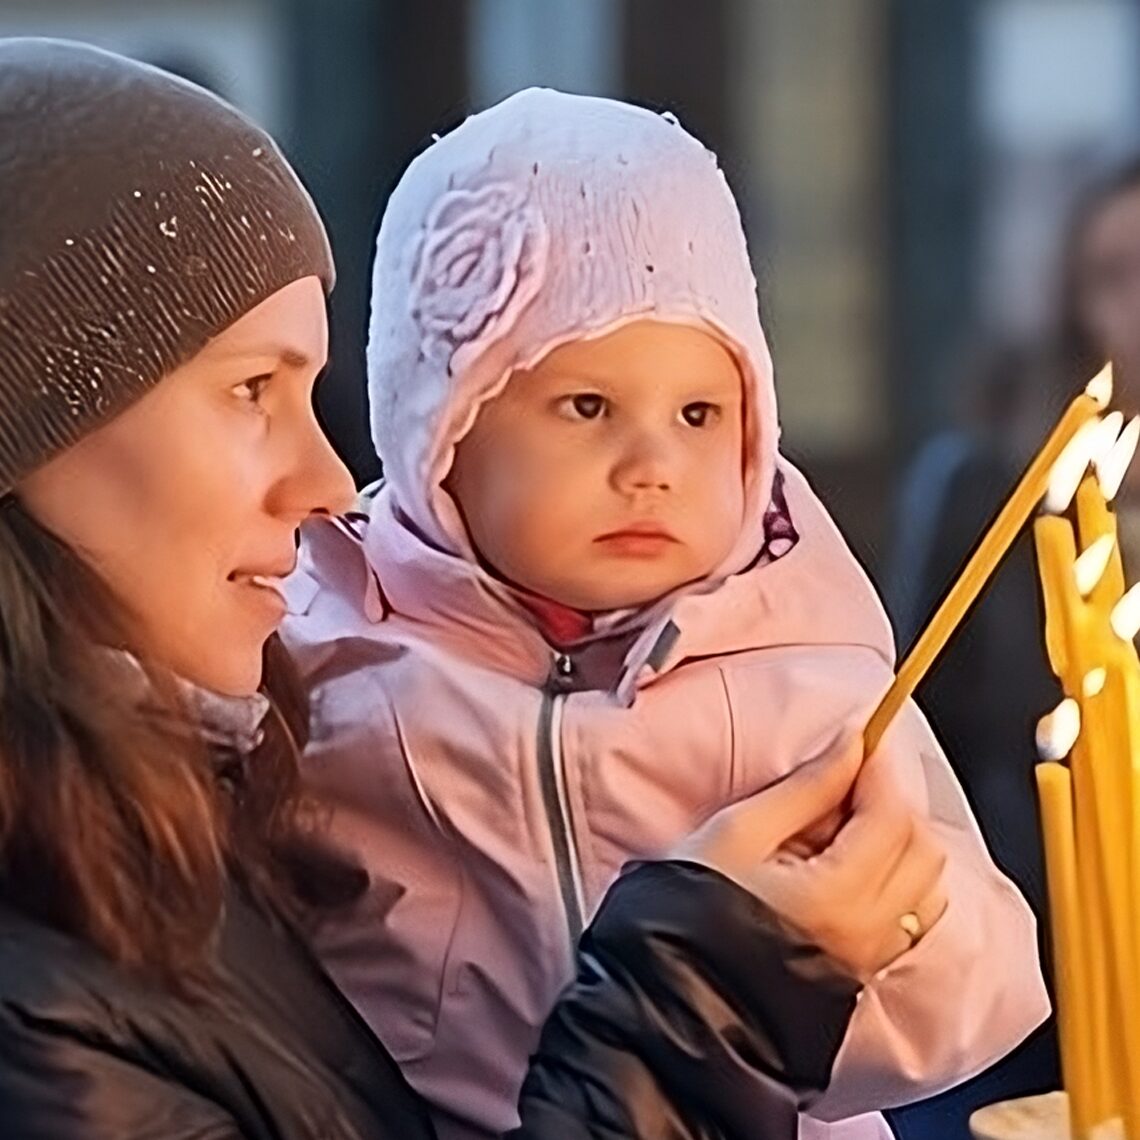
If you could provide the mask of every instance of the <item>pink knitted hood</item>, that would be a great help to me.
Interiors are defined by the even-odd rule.
[[[738,210],[714,155],[670,117],[616,101],[531,88],[470,119],[416,158],[392,195],[379,233],[374,270],[368,361],[372,437],[385,468],[388,494],[426,540],[442,551],[467,557],[473,553],[453,501],[440,486],[451,465],[455,445],[470,428],[481,405],[500,391],[514,370],[529,368],[562,342],[609,333],[625,323],[644,318],[698,325],[720,337],[739,363],[746,395],[746,524],[722,571],[728,574],[749,564],[763,544],[763,520],[775,469],[778,427],[771,361],[759,320],[756,290]]]

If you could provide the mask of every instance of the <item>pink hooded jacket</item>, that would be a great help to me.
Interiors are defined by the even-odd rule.
[[[318,945],[330,970],[432,1106],[443,1139],[495,1135],[512,1127],[519,1085],[543,1020],[570,975],[574,939],[627,859],[663,855],[718,806],[766,786],[828,745],[842,728],[860,728],[892,677],[892,632],[872,587],[803,477],[777,454],[774,386],[738,215],[714,158],[672,120],[610,101],[528,91],[473,119],[417,159],[392,197],[378,240],[369,366],[373,428],[388,476],[363,517],[309,525],[285,635],[313,694],[313,737],[305,764],[308,783],[330,809],[332,841],[368,872],[369,889],[353,910],[326,924]],[[513,373],[560,343],[644,317],[695,324],[720,337],[739,362],[747,406],[746,519],[738,546],[720,572],[559,651],[548,645],[519,596],[480,566],[442,482],[458,439]],[[955,778],[922,715],[912,703],[885,737],[881,757],[947,848],[948,908],[939,923],[863,991],[829,1090],[800,1122],[804,1140],[867,1140],[890,1135],[877,1110],[928,1095],[977,1073],[1013,1047],[1048,1014],[1030,910],[989,859]],[[796,540],[789,550],[765,544],[765,515],[778,469]]]

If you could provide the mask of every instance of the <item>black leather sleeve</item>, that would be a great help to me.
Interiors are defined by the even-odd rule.
[[[580,944],[577,978],[548,1018],[520,1097],[521,1125],[512,1140],[658,1137],[662,1140],[797,1140],[797,1112],[826,1084],[856,1002],[859,984],[839,974],[819,951],[790,937],[760,900],[712,870],[688,862],[638,864],[614,884]]]
[[[45,1027],[10,1007],[0,1012],[0,1135],[6,1140],[184,1140],[245,1140],[234,1121],[214,1104],[184,1087],[166,1080],[78,1035],[57,1032],[54,1027]]]

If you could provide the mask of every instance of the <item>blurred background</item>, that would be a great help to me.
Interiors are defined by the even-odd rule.
[[[1128,164],[1140,144],[1140,0],[146,0],[0,0],[0,34],[50,34],[86,40],[181,72],[241,106],[278,138],[312,189],[331,229],[341,276],[333,299],[333,355],[320,409],[336,444],[362,484],[379,473],[368,439],[362,364],[370,251],[386,196],[412,155],[469,113],[531,83],[621,97],[673,112],[718,153],[746,220],[776,369],[786,451],[806,468],[886,598],[905,645],[1064,398],[1107,351],[1116,353],[1129,400],[1140,370],[1140,174]],[[1030,780],[1032,722],[1053,697],[1044,666],[1031,560],[1020,551],[923,695],[997,856],[1041,910],[1043,895]],[[897,1117],[897,1128],[907,1137],[962,1138],[970,1105],[1057,1083],[1055,1059],[1048,1033],[977,1085]]]
[[[253,0],[0,0],[0,34],[53,34],[79,38],[161,64],[206,84],[248,111],[278,138],[308,181],[331,227],[341,274],[333,304],[337,350],[322,407],[338,444],[361,480],[377,473],[362,415],[361,350],[370,246],[387,193],[410,158],[438,132],[523,85],[546,84],[669,108],[718,152],[746,219],[761,289],[764,321],[775,355],[786,448],[809,467],[871,570],[887,567],[891,490],[922,441],[960,415],[962,385],[973,383],[982,346],[1044,336],[1054,315],[1054,288],[1064,220],[1081,188],[1140,141],[1140,4],[1126,0]]]

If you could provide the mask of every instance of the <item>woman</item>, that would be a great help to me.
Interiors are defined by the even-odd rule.
[[[303,926],[353,884],[350,871],[308,858],[318,827],[295,793],[296,760],[307,717],[276,633],[301,521],[347,508],[353,488],[312,416],[312,387],[328,352],[324,297],[333,277],[326,237],[311,202],[270,140],[210,94],[155,70],[77,45],[24,39],[0,44],[0,496],[0,1115],[6,1140],[390,1138],[431,1137],[425,1110],[383,1049],[314,962]],[[910,947],[902,916],[931,888],[940,868],[911,856],[912,821],[870,767],[855,785],[850,821],[827,850],[803,859],[777,849],[846,801],[860,761],[854,741],[755,799],[718,813],[674,862],[639,866],[615,885],[583,939],[577,981],[552,1013],[522,1094],[520,1136],[794,1137],[796,1105],[824,1084],[863,979]],[[862,920],[857,934],[825,954],[792,936],[840,877]]]

